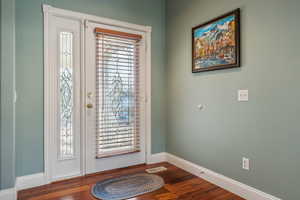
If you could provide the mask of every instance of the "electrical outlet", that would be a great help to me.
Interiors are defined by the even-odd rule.
[[[249,95],[248,90],[238,90],[238,101],[249,101]]]
[[[246,170],[250,170],[250,160],[247,158],[243,157],[242,162],[242,168]]]

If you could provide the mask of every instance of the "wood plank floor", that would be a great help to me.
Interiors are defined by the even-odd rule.
[[[158,173],[163,178],[166,183],[164,187],[154,192],[142,195],[131,199],[132,200],[243,200],[243,199],[221,188],[206,181],[191,174],[168,163],[158,163],[160,164],[146,165],[141,165],[94,174],[55,183],[26,190],[20,191],[18,193],[18,200],[97,200],[90,194],[91,187],[98,181],[113,177],[141,172],[144,172],[145,169],[160,166],[164,166],[169,170]]]

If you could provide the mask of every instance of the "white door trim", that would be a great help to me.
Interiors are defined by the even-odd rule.
[[[0,190],[0,199],[3,200],[16,200],[17,198],[17,192],[15,188],[10,188],[8,189]]]
[[[50,183],[51,179],[51,172],[50,153],[53,147],[50,146],[50,133],[54,131],[53,126],[53,120],[51,117],[53,114],[53,108],[49,100],[49,95],[53,88],[53,81],[56,81],[50,79],[52,73],[53,73],[49,64],[49,19],[51,16],[55,16],[78,20],[81,22],[82,40],[82,44],[84,47],[85,22],[87,21],[99,23],[144,32],[146,36],[145,40],[146,42],[146,99],[145,97],[146,105],[146,163],[150,162],[151,158],[151,36],[152,28],[148,26],[139,25],[111,19],[81,13],[62,9],[53,7],[49,5],[43,4],[44,20],[44,170],[46,183]],[[81,126],[82,128],[82,151],[85,151],[85,134],[83,130],[85,130],[85,120],[86,119],[82,118]],[[83,49],[81,52],[81,61],[83,76],[85,72],[84,67],[85,59],[84,61],[85,53]],[[85,173],[85,152],[82,152],[82,161],[84,173]],[[84,80],[82,78],[82,88],[85,89]],[[82,101],[82,108],[85,103],[85,101]],[[86,109],[82,109],[82,111],[82,116],[84,111]],[[86,99],[83,96],[82,99]]]

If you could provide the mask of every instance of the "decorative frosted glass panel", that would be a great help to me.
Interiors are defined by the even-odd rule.
[[[66,159],[74,157],[74,149],[73,126],[73,68],[73,34],[70,32],[60,32],[60,71],[59,69],[60,76],[59,84],[60,96],[60,129],[60,159]]]

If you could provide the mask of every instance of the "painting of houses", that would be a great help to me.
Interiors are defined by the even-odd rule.
[[[240,66],[240,55],[239,48],[240,50],[239,19],[239,9],[232,12],[217,18],[197,27],[193,28],[193,45],[193,72],[197,72],[213,70],[236,67]]]

